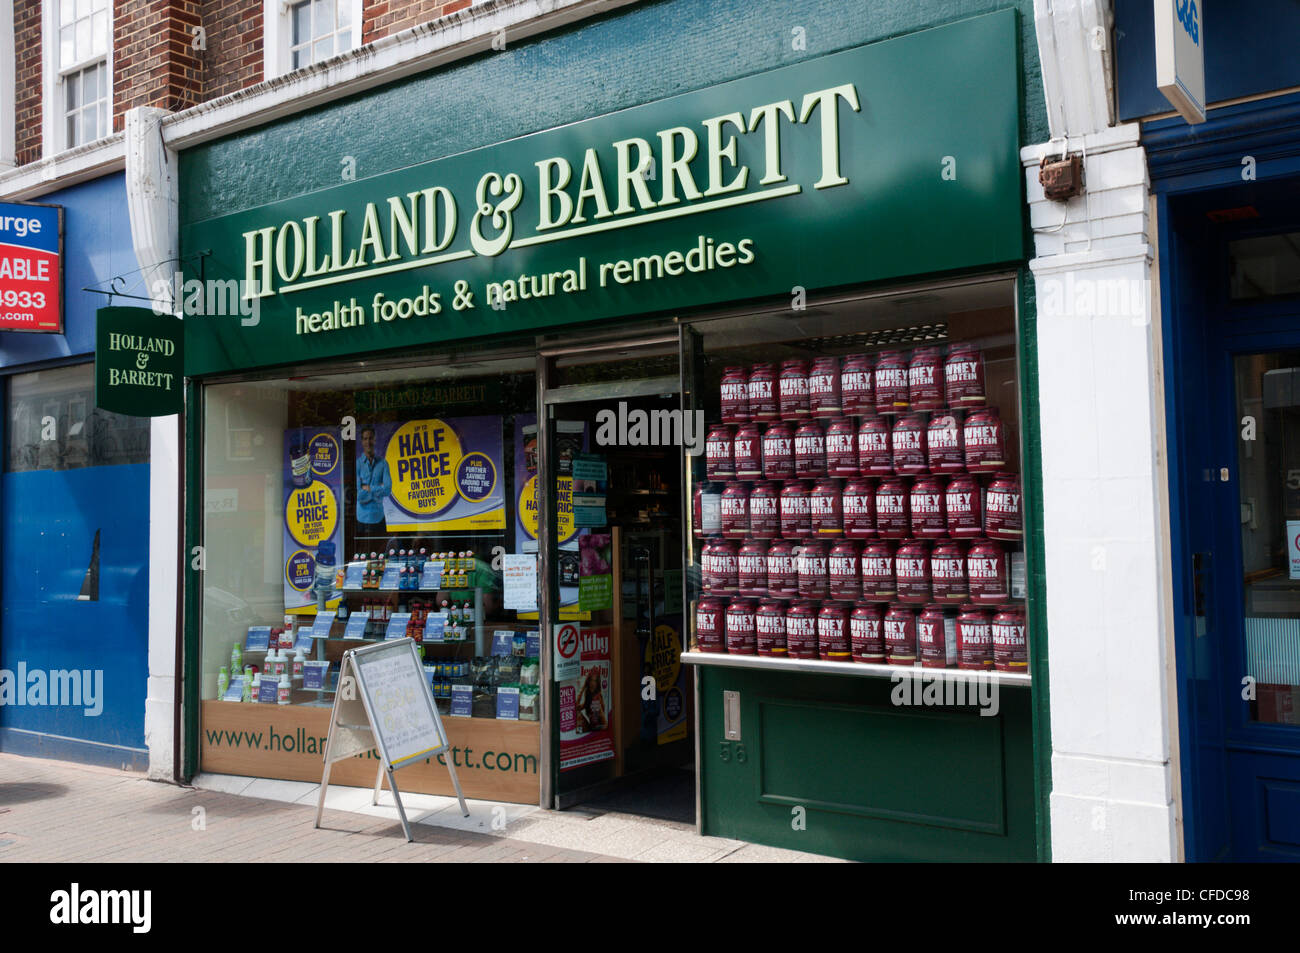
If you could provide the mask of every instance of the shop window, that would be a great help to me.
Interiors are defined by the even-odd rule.
[[[697,323],[694,393],[707,430],[704,453],[689,463],[693,542],[687,595],[694,608],[689,647],[697,652],[768,657],[773,665],[831,662],[876,664],[884,675],[891,665],[1027,672],[1019,397],[1013,282],[998,281]]]
[[[265,70],[267,79],[323,61],[361,45],[361,3],[357,0],[305,0],[295,3],[278,0],[268,0],[264,21],[267,25],[265,41],[266,49]]]
[[[93,364],[81,364],[72,366],[14,375],[8,379],[8,419],[6,465],[7,471],[62,470],[96,466],[148,463],[150,456],[150,419],[123,416],[94,407]]]
[[[1230,280],[1230,296],[1235,301],[1262,301],[1300,296],[1300,231],[1280,234],[1239,239],[1229,243]]]
[[[229,731],[257,712],[280,738],[307,724],[323,740],[344,651],[393,636],[414,638],[449,732],[461,716],[492,737],[483,747],[517,759],[529,801],[536,797],[539,732],[525,723],[539,719],[540,652],[537,615],[506,604],[502,581],[502,556],[527,550],[519,533],[521,492],[531,484],[526,473],[525,434],[535,433],[535,357],[458,356],[452,365],[442,358],[418,367],[321,372],[288,380],[212,384],[203,389],[201,684],[204,770],[287,778],[302,770],[284,749],[234,750]]]
[[[45,7],[45,49],[51,52],[45,58],[46,105],[43,137],[50,153],[96,141],[111,134],[111,91],[110,8],[108,0],[56,0]]]

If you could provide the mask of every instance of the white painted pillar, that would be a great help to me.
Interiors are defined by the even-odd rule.
[[[145,738],[149,753],[149,777],[171,780],[178,752],[174,751],[175,691],[179,660],[176,656],[178,561],[181,532],[179,517],[179,478],[182,449],[179,445],[178,416],[153,417],[151,425],[148,657],[149,669],[145,707]],[[134,107],[125,116],[126,190],[134,250],[148,295],[172,285],[172,274],[178,270],[178,186],[176,153],[164,146],[160,125],[166,110]],[[169,291],[155,300],[155,309],[170,313],[175,309]]]
[[[1035,0],[1036,24],[1053,142],[1022,149],[1036,254],[1030,265],[1036,284],[1052,762],[1050,817],[1052,856],[1055,861],[1174,861],[1182,858],[1173,648],[1167,598],[1170,588],[1161,342],[1146,161],[1136,124],[1112,126],[1108,6],[1094,0]],[[1047,200],[1037,179],[1040,158],[1065,151],[1084,154],[1084,194],[1064,202]]]

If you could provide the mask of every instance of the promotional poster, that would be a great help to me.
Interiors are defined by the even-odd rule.
[[[580,660],[578,677],[559,681],[560,770],[565,771],[584,765],[611,759],[615,757],[612,724],[611,669],[611,629],[607,627],[584,628],[580,629]]]
[[[613,604],[613,564],[612,535],[608,533],[589,533],[579,538],[580,573],[579,580],[579,608],[584,611],[598,611],[611,609]]]
[[[338,428],[332,427],[293,428],[284,432],[283,468],[284,508],[283,548],[284,568],[283,586],[285,612],[290,613],[313,613],[319,605],[315,588],[318,574],[326,591],[326,608],[337,608],[341,595],[333,587],[334,568],[344,559],[343,466]],[[318,559],[331,567],[327,577],[317,571]]]
[[[387,463],[392,490],[382,503],[389,532],[432,532],[458,530],[481,531],[506,529],[506,515],[502,465],[503,455],[502,422],[498,415],[382,423],[375,425],[376,451]]]
[[[680,656],[682,615],[674,614],[658,620],[651,638],[645,648],[643,674],[654,678],[656,686],[655,700],[642,700],[643,722],[643,739],[653,738],[660,746],[687,738],[688,726]]]

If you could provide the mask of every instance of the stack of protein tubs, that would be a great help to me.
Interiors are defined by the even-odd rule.
[[[695,490],[695,532],[706,539],[700,550],[702,594],[695,610],[698,651],[786,658],[1015,672],[1027,671],[1024,608],[1011,593],[1013,556],[1019,590],[1023,585],[1021,494],[1019,476],[1005,471],[1005,433],[996,408],[986,406],[983,354],[976,346],[958,343],[944,356],[940,346],[833,357],[726,368],[721,385],[721,423],[709,428],[706,452],[707,482]]]

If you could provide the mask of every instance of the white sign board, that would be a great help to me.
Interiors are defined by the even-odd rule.
[[[579,623],[560,623],[554,625],[554,643],[553,647],[554,667],[554,677],[557,682],[579,678],[581,673],[581,636]]]
[[[1204,123],[1206,118],[1205,100],[1203,0],[1154,0],[1156,77],[1157,87],[1189,124]]]
[[[532,554],[504,554],[502,558],[503,599],[505,609],[519,611],[537,611],[537,556]]]
[[[425,671],[412,639],[404,638],[345,652],[342,662],[324,755],[324,765],[315,827],[320,827],[332,763],[377,749],[380,761],[372,803],[377,804],[383,777],[387,776],[408,842],[413,839],[394,778],[394,770],[427,759],[446,749],[448,744]],[[464,817],[469,815],[452,761],[445,762]]]
[[[378,747],[384,760],[395,769],[415,760],[426,758],[445,748],[447,743],[422,665],[410,642],[404,639],[356,653],[354,657],[358,679],[358,688],[369,712]]]

